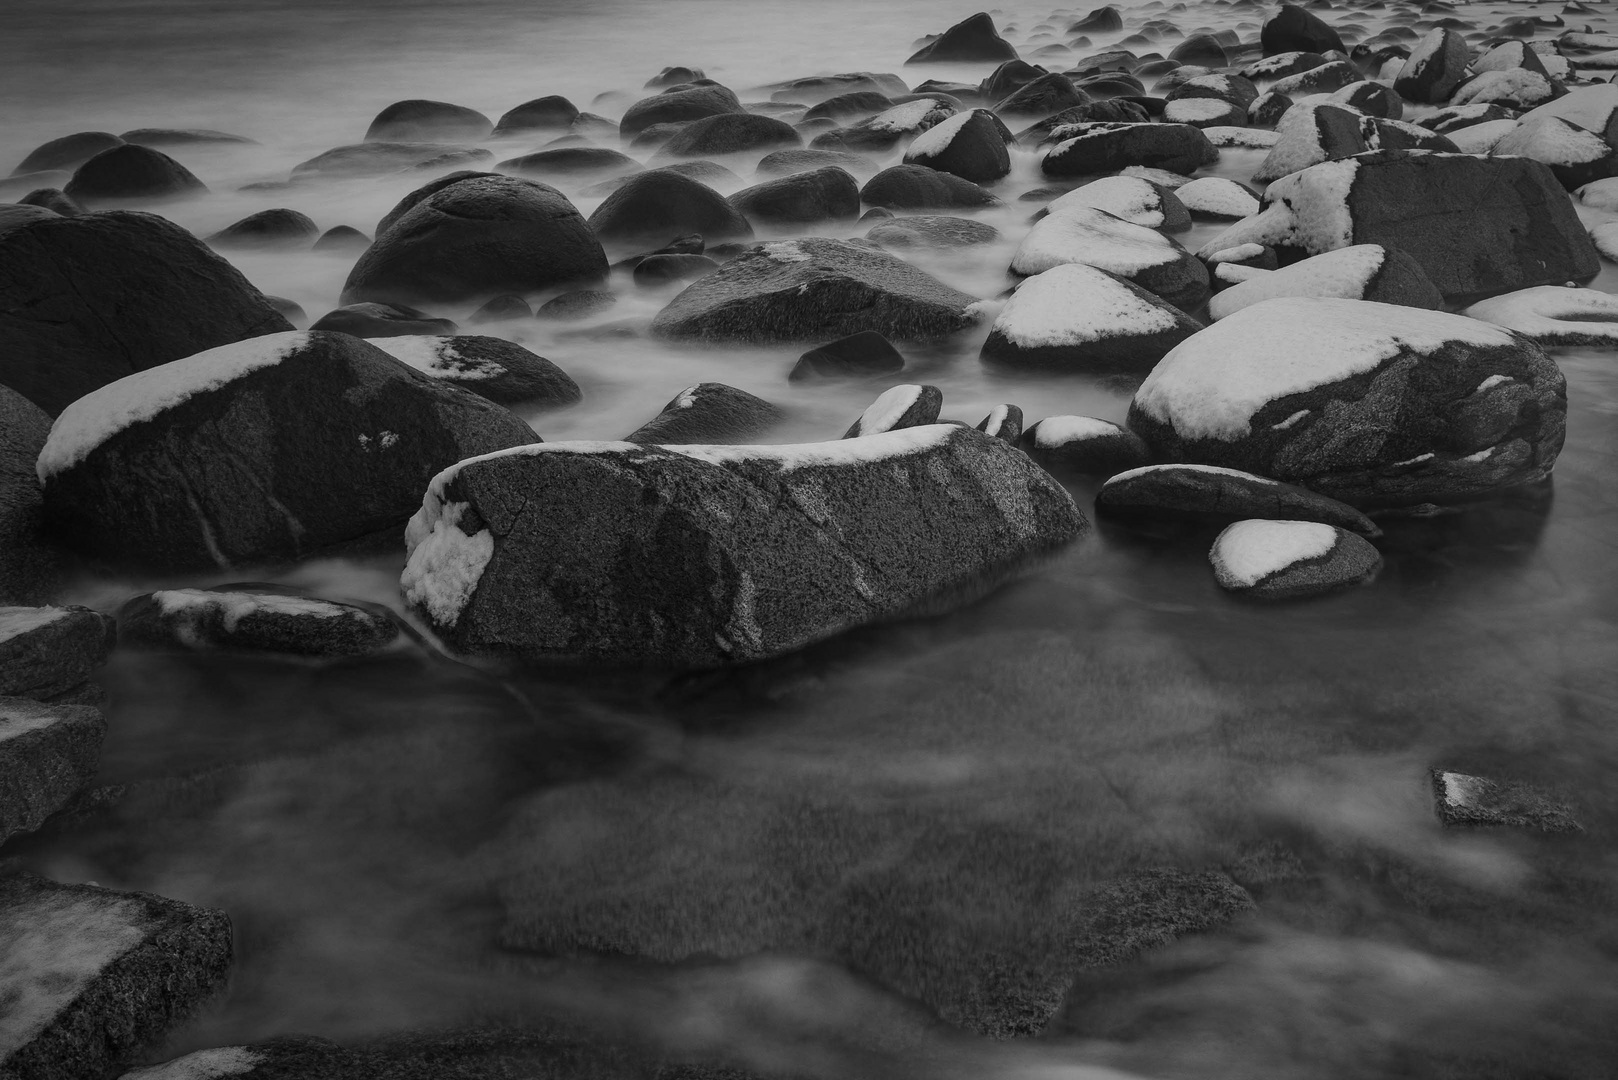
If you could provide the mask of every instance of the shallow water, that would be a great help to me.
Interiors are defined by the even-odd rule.
[[[229,995],[175,1035],[165,1054],[301,1031],[352,1041],[412,1028],[563,1018],[676,1049],[798,1075],[1081,1077],[1101,1068],[1159,1077],[1616,1076],[1618,733],[1617,514],[1618,370],[1611,352],[1562,351],[1571,409],[1553,491],[1509,498],[1456,517],[1391,524],[1384,573],[1369,588],[1308,603],[1268,606],[1233,601],[1211,578],[1206,534],[1099,531],[1028,577],[949,614],[860,631],[726,678],[667,682],[484,672],[405,650],[380,661],[329,665],[120,653],[102,677],[112,697],[100,780],[132,791],[107,821],[22,847],[24,864],[52,877],[155,892],[228,910],[237,928],[237,966]],[[255,210],[282,205],[366,232],[422,175],[238,193],[331,146],[359,140],[376,110],[404,96],[456,101],[491,115],[548,92],[615,117],[664,64],[693,64],[755,101],[770,80],[840,70],[896,71],[917,38],[970,13],[929,4],[653,3],[12,3],[0,52],[0,164],[68,131],[164,125],[222,128],[260,140],[256,148],[172,150],[214,193],[161,211],[201,235]],[[1049,876],[1096,885],[1145,866],[1227,867],[1260,902],[1233,925],[1084,977],[1045,1038],[999,1044],[942,1031],[917,1007],[826,960],[782,951],[657,966],[610,958],[558,960],[503,946],[513,894],[554,891],[602,914],[622,894],[675,929],[722,899],[716,936],[749,933],[746,875],[790,846],[757,823],[793,818],[797,806],[872,825],[857,872],[940,848],[948,857],[912,914],[917,936],[944,951],[965,907],[990,939],[1034,932]],[[787,408],[780,442],[836,437],[888,382],[802,386],[784,381],[799,348],[682,348],[533,321],[492,327],[557,362],[585,387],[581,406],[527,417],[547,440],[621,437],[694,381],[721,380]],[[983,332],[943,348],[910,352],[906,379],[940,386],[947,416],[975,423],[996,403],[1122,420],[1133,387],[1124,382],[997,375],[975,359]],[[1431,765],[1538,783],[1573,800],[1588,833],[1574,837],[1440,831],[1424,774]],[[916,258],[952,286],[993,298],[1033,206],[1014,197],[1039,183],[1037,155],[1016,151],[1003,206],[982,214],[1006,239],[965,259]],[[318,315],[334,306],[350,262],[335,256],[230,256],[255,284]],[[399,556],[313,563],[272,577],[321,595],[397,604]],[[198,581],[98,578],[77,583],[72,600],[111,610],[133,592]],[[675,290],[640,292],[619,280],[620,304],[582,328],[647,320]],[[1209,3],[1165,17],[1257,35],[1258,20]],[[1215,173],[1246,180],[1263,155],[1227,149]],[[903,69],[904,78],[982,78],[986,65]],[[1021,46],[1046,9],[997,13]],[[1543,7],[1465,5],[1478,25]],[[1097,49],[1169,9],[1147,3]],[[495,148],[497,160],[538,148],[518,139]],[[1333,15],[1374,29],[1385,12]],[[1194,249],[1215,226],[1179,238]],[[1618,292],[1610,266],[1595,286]]]

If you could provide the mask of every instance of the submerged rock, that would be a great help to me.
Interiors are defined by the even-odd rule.
[[[1249,519],[1233,523],[1220,534],[1209,553],[1218,583],[1227,590],[1265,600],[1293,599],[1324,594],[1363,583],[1373,578],[1383,564],[1380,554],[1364,537],[1327,524],[1306,521]]]
[[[904,163],[919,165],[952,174],[972,183],[990,182],[1005,176],[1010,170],[1010,159],[1006,147],[1010,134],[992,112],[980,109],[957,114],[935,125],[917,137],[904,152]]]
[[[753,237],[753,231],[744,214],[711,187],[671,169],[651,170],[634,175],[610,194],[589,217],[589,226],[602,241],[619,247],[661,241],[671,236],[696,233],[709,240]]]
[[[206,193],[208,188],[179,162],[157,150],[133,144],[123,144],[101,152],[79,166],[63,189],[66,195],[82,205],[91,206],[137,201],[181,198]]]
[[[397,624],[387,616],[360,606],[287,593],[230,589],[172,589],[143,594],[127,601],[118,612],[117,631],[120,644],[202,651],[244,651],[316,657],[360,656],[376,652],[392,644],[400,634]]]
[[[0,696],[0,844],[15,835],[34,831],[78,793],[95,777],[106,726],[99,709],[86,705],[50,705],[26,698]],[[4,944],[9,966],[28,943],[4,936],[13,928],[0,922],[0,944]],[[0,975],[0,995],[17,992],[15,985],[7,986],[9,971]],[[7,1067],[8,1040],[0,1042],[0,1068]],[[17,1000],[8,998],[8,1022]],[[6,878],[0,878],[0,897],[4,896]],[[0,915],[9,914],[0,899]]]
[[[831,443],[779,446],[675,448],[559,443],[465,461],[436,477],[408,531],[409,558],[401,583],[406,598],[451,648],[464,653],[680,667],[710,667],[783,654],[850,627],[898,616],[932,596],[984,586],[1089,528],[1068,495],[1004,443],[960,425],[936,425]]]
[[[860,191],[860,199],[869,206],[898,210],[936,210],[969,209],[997,205],[999,200],[977,184],[951,173],[916,164],[900,164],[881,171],[871,178]]]
[[[774,225],[812,224],[825,221],[850,220],[860,216],[860,188],[853,176],[840,167],[829,166],[811,171],[801,172],[760,183],[730,196],[729,202],[752,221]]]
[[[458,329],[455,323],[448,319],[432,317],[425,312],[404,305],[384,303],[359,303],[338,308],[325,314],[311,325],[310,330],[339,332],[366,339],[375,339],[409,335],[424,335],[439,336],[454,335]]]
[[[475,110],[449,103],[420,99],[412,99],[393,103],[379,112],[370,125],[364,138],[366,142],[404,143],[411,142],[461,142],[474,143],[486,138],[493,132],[494,126],[488,118]]]
[[[283,208],[278,208],[256,212],[207,237],[205,242],[216,248],[245,249],[309,249],[320,234],[320,230],[313,220],[299,212]]]
[[[37,172],[73,169],[101,152],[124,144],[125,140],[119,136],[108,132],[90,131],[76,133],[51,140],[37,147],[22,160],[10,174],[15,177]]]
[[[819,378],[859,378],[895,373],[905,368],[904,358],[886,337],[874,331],[863,331],[825,344],[802,354],[788,376],[789,381],[800,381]]]
[[[740,444],[759,439],[783,419],[783,412],[768,401],[728,385],[709,382],[685,388],[655,417],[625,438],[625,442],[643,445]]]
[[[1350,506],[1307,489],[1238,470],[1205,465],[1159,464],[1138,467],[1112,476],[1096,495],[1096,512],[1120,516],[1173,516],[1225,521],[1248,518],[1313,521],[1340,527],[1370,538],[1381,536],[1381,529],[1364,514]]]
[[[999,35],[990,16],[981,11],[952,26],[907,59],[904,63],[1000,61],[1017,58],[1016,48]]]

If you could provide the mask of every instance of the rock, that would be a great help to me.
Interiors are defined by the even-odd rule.
[[[1284,2],[1275,15],[1266,20],[1260,31],[1260,40],[1264,56],[1268,57],[1295,51],[1322,53],[1347,51],[1338,33],[1322,20],[1302,7]]]
[[[1599,290],[1553,286],[1540,286],[1483,300],[1464,309],[1463,315],[1507,328],[1532,340],[1543,347],[1618,347],[1618,298]]]
[[[483,114],[471,109],[447,103],[418,99],[393,102],[374,117],[365,135],[365,142],[403,143],[410,142],[478,142],[490,136],[494,126]]]
[[[827,221],[852,220],[860,215],[860,188],[854,177],[840,167],[829,166],[809,172],[796,173],[749,187],[731,196],[728,202],[751,221],[771,225],[812,224]]]
[[[998,34],[990,15],[980,12],[952,26],[907,59],[906,64],[937,62],[996,62],[1018,58],[1014,47]]]
[[[1150,451],[1138,435],[1111,423],[1091,416],[1051,416],[1037,422],[1023,433],[1019,443],[1025,452],[1047,470],[1105,477],[1143,465],[1151,460]]]
[[[1175,198],[1187,212],[1189,217],[1199,220],[1238,220],[1259,212],[1261,204],[1260,196],[1243,185],[1221,177],[1201,177],[1174,190]]]
[[[1574,816],[1572,808],[1528,784],[1511,781],[1501,782],[1482,777],[1434,768],[1430,772],[1437,817],[1444,827],[1500,826],[1535,829],[1552,833],[1581,833],[1585,831]]]
[[[461,302],[509,292],[528,293],[572,282],[599,280],[607,275],[606,258],[599,241],[569,200],[555,189],[539,182],[511,177],[471,176],[440,187],[420,199],[384,228],[351,270],[341,295],[344,305],[369,301],[401,304]]]
[[[921,248],[948,249],[992,243],[1000,238],[1000,233],[992,226],[970,219],[938,215],[918,215],[880,220],[867,231],[866,238],[884,248],[906,250]]]
[[[589,226],[602,240],[617,247],[648,242],[674,234],[699,233],[707,239],[749,238],[754,234],[744,215],[710,187],[669,169],[655,169],[633,176],[607,198],[590,217]]]
[[[131,1055],[159,1043],[173,1028],[224,987],[232,961],[231,924],[225,913],[145,893],[123,893],[88,885],[63,885],[20,872],[0,879],[0,925],[5,925],[8,964],[0,994],[15,1004],[7,1018],[7,1041],[0,1049],[0,1068],[6,1075],[39,1080],[67,1080],[114,1075]]]
[[[850,72],[796,79],[777,84],[771,96],[772,102],[814,105],[841,96],[862,93],[876,93],[891,97],[909,94],[910,89],[903,79],[893,73]]]
[[[1466,79],[1470,53],[1464,36],[1453,30],[1435,27],[1417,45],[1395,79],[1393,88],[1404,99],[1418,103],[1441,104],[1449,100],[1451,93]]]
[[[920,165],[956,176],[973,183],[984,183],[999,179],[1010,172],[1010,161],[1006,146],[1009,134],[997,118],[986,110],[972,110],[946,119],[919,135],[906,150],[903,160],[905,165]]]
[[[998,364],[1087,373],[1146,373],[1173,347],[1202,328],[1201,324],[1150,292],[1126,280],[1084,263],[1062,263],[1023,281],[998,314],[979,355]]]
[[[745,113],[724,113],[695,120],[683,127],[663,145],[656,158],[705,157],[729,154],[765,152],[781,148],[796,148],[802,145],[801,135],[790,125],[776,118]]]
[[[1248,123],[1257,128],[1273,128],[1281,121],[1294,104],[1291,98],[1283,94],[1267,91],[1259,96],[1250,107],[1248,111]]]
[[[936,386],[916,384],[901,384],[884,391],[855,421],[842,438],[847,439],[873,436],[893,431],[936,424],[942,405],[942,393]]]
[[[1458,153],[1458,147],[1448,138],[1412,123],[1372,117],[1360,121],[1368,149],[1399,150],[1419,149],[1440,153]]]
[[[1187,38],[1171,50],[1169,59],[1185,64],[1202,66],[1210,68],[1224,68],[1229,61],[1224,49],[1218,40],[1208,34],[1197,34]]]
[[[1328,101],[1354,109],[1365,115],[1384,119],[1399,120],[1403,116],[1404,104],[1401,98],[1390,88],[1379,82],[1353,82],[1328,95]]]
[[[1067,28],[1067,33],[1075,34],[1104,33],[1123,29],[1123,19],[1117,8],[1112,6],[1105,6],[1093,10],[1082,18],[1070,24]]]
[[[360,656],[375,653],[396,642],[400,633],[398,625],[386,615],[364,607],[285,592],[232,589],[172,589],[132,597],[119,610],[117,622],[119,645],[202,651],[262,652],[314,657]]]
[[[609,309],[616,304],[617,298],[613,293],[596,290],[576,290],[560,294],[539,307],[535,312],[536,318],[554,320],[575,320],[584,319]]]
[[[1213,324],[1169,353],[1143,382],[1130,409],[1129,423],[1163,460],[1220,465],[1292,482],[1363,509],[1461,503],[1545,478],[1562,446],[1565,426],[1565,379],[1539,347],[1489,324],[1447,313],[1343,299],[1283,298],[1257,303]]]
[[[1133,102],[1121,99],[1107,99],[1073,107],[1049,117],[1016,134],[1018,143],[1025,146],[1038,146],[1053,142],[1053,131],[1079,124],[1094,122],[1133,123],[1149,123],[1153,119],[1142,107]]]
[[[0,604],[37,605],[51,601],[62,585],[65,573],[62,556],[43,536],[42,496],[34,465],[51,429],[51,418],[36,405],[8,387],[0,386]]]
[[[182,147],[212,145],[258,145],[255,140],[239,135],[211,129],[141,128],[124,132],[120,137],[126,142],[149,147]]]
[[[652,320],[652,334],[666,339],[765,343],[821,340],[872,330],[899,341],[939,340],[976,323],[975,298],[948,287],[909,264],[869,247],[832,239],[808,238],[758,245],[681,292]]]
[[[983,79],[976,89],[977,95],[986,101],[999,101],[1021,87],[1036,81],[1049,73],[1046,68],[1018,59],[1012,59],[1000,64],[990,75]]]
[[[874,331],[863,331],[825,344],[802,354],[787,377],[792,382],[819,379],[861,378],[895,373],[905,368],[904,358],[886,337]]]
[[[1228,526],[1215,541],[1209,555],[1219,584],[1227,590],[1260,599],[1277,600],[1314,596],[1365,583],[1374,577],[1383,564],[1379,552],[1363,537],[1339,528],[1318,522],[1247,519]]]
[[[1199,129],[1185,124],[1088,122],[1055,129],[1051,136],[1061,140],[1044,157],[1040,166],[1046,176],[1081,176],[1115,172],[1127,166],[1138,165],[1187,174],[1217,160],[1218,152]]]
[[[859,91],[837,95],[815,104],[805,112],[804,119],[809,120],[825,118],[841,121],[873,115],[891,108],[894,103],[887,95],[874,91]]]
[[[1547,102],[1558,96],[1557,87],[1548,77],[1540,73],[1523,69],[1485,72],[1465,82],[1450,97],[1451,106],[1463,107],[1474,104],[1505,106],[1520,109],[1528,109]]]
[[[1015,405],[1003,404],[994,407],[989,414],[976,426],[977,430],[1015,446],[1019,442],[1023,429],[1023,415],[1021,409]]]
[[[216,345],[291,328],[242,275],[185,230],[153,214],[113,210],[67,218],[51,214],[0,234],[0,380],[54,415],[77,398],[109,382]]]
[[[554,363],[510,341],[490,336],[410,336],[386,336],[375,339],[375,345],[396,359],[444,383],[467,390],[493,401],[505,403],[523,402],[550,408],[578,402],[583,395],[575,382]]]
[[[1363,126],[1364,115],[1346,106],[1322,102],[1317,104],[1300,104],[1288,110],[1277,126],[1278,139],[1252,177],[1253,183],[1262,185],[1323,162],[1338,160],[1366,152],[1368,147]]]
[[[1522,123],[1531,124],[1544,118],[1555,117],[1601,136],[1609,145],[1618,146],[1618,85],[1605,83],[1575,87],[1565,96],[1524,113],[1520,118]]]
[[[900,104],[848,127],[823,132],[812,139],[810,146],[814,149],[847,152],[886,152],[908,137],[917,135],[958,112],[953,106],[936,98],[925,97]]]
[[[827,444],[690,450],[562,443],[462,463],[436,478],[408,532],[409,557],[401,582],[406,599],[452,649],[465,654],[572,658],[638,665],[712,667],[783,654],[856,625],[891,618],[944,591],[986,585],[1033,556],[1070,542],[1089,526],[1066,493],[1001,441],[959,425],[935,425]],[[528,512],[535,489],[557,494]],[[505,522],[497,535],[485,522]]]
[[[1276,81],[1269,88],[1270,93],[1295,99],[1299,99],[1318,94],[1330,94],[1363,79],[1359,71],[1346,61],[1337,60],[1324,64]]]
[[[1445,108],[1415,121],[1420,125],[1442,134],[1451,134],[1469,127],[1500,120],[1514,120],[1518,117],[1515,111],[1498,105],[1488,104],[1470,104]]]
[[[451,320],[431,317],[427,313],[402,305],[379,303],[361,303],[333,309],[311,325],[310,330],[337,332],[368,339],[410,335],[454,335],[459,328]]]
[[[533,317],[533,311],[526,300],[514,294],[504,294],[492,298],[469,316],[469,322],[475,325],[512,320],[525,320]]]
[[[916,164],[901,164],[883,170],[866,183],[860,191],[862,201],[871,206],[900,210],[937,210],[966,209],[997,205],[999,200],[975,184],[958,176]]]
[[[1246,127],[1247,113],[1244,107],[1210,97],[1180,98],[1168,103],[1163,114],[1163,122],[1170,124],[1182,124],[1204,129],[1212,127]]]
[[[215,349],[119,381],[74,402],[58,419],[39,459],[47,523],[67,543],[98,559],[156,569],[199,569],[296,558],[396,529],[415,508],[427,479],[455,460],[535,441],[531,428],[502,408],[412,369],[373,345],[349,335],[313,331],[276,334]]]
[[[210,246],[229,249],[308,249],[320,234],[318,226],[304,214],[283,208],[260,211],[238,221],[205,239]]]
[[[771,178],[830,167],[837,167],[849,172],[869,172],[873,167],[867,159],[854,154],[837,151],[812,149],[788,149],[772,152],[761,159],[755,169],[755,176],[762,178]]]
[[[1203,246],[1202,254],[1250,243],[1312,255],[1356,244],[1376,243],[1402,250],[1420,264],[1449,304],[1462,304],[1535,285],[1589,280],[1599,271],[1599,261],[1567,195],[1547,166],[1524,158],[1480,159],[1472,156],[1399,151],[1379,151],[1312,167],[1271,184],[1261,213],[1235,224]],[[1463,228],[1453,217],[1456,205],[1469,208]]]
[[[50,210],[62,216],[75,216],[86,211],[59,189],[47,187],[30,191],[16,201],[20,205],[35,206]]]
[[[724,114],[738,114],[744,111],[738,98],[728,88],[714,84],[660,94],[637,102],[629,107],[619,124],[620,135],[628,140],[654,124],[700,120],[704,118]]]
[[[730,445],[752,442],[766,434],[782,420],[784,415],[776,406],[756,396],[721,383],[703,383],[683,389],[658,415],[625,438],[624,442],[645,445],[677,445],[697,444]]]
[[[34,172],[74,169],[103,151],[122,145],[124,140],[111,132],[81,132],[51,140],[31,151],[13,171],[11,176],[20,176]]]
[[[520,104],[503,114],[495,125],[492,133],[494,137],[510,136],[530,132],[568,128],[579,117],[580,111],[567,98],[557,95],[549,95]]]
[[[1269,54],[1240,68],[1237,73],[1243,78],[1253,81],[1267,81],[1278,80],[1325,64],[1328,60],[1319,52],[1308,50],[1290,50]]]
[[[1210,284],[1205,266],[1173,240],[1152,229],[1126,222],[1104,211],[1082,205],[1052,213],[1035,224],[1012,257],[1011,270],[1020,275],[1035,275],[1065,263],[1082,263],[1113,273],[1187,311],[1196,308],[1206,296]]]
[[[544,150],[499,162],[496,167],[504,171],[530,177],[550,177],[589,178],[623,175],[640,171],[641,163],[618,151],[607,148],[577,146]]]
[[[1530,120],[1525,118],[1491,146],[1490,155],[1526,157],[1546,164],[1565,189],[1572,190],[1597,180],[1618,176],[1618,153],[1601,136],[1578,127],[1559,117],[1543,116]]]
[[[1443,298],[1422,267],[1402,251],[1372,244],[1336,249],[1242,282],[1216,294],[1208,303],[1211,319],[1219,320],[1253,304],[1278,297],[1334,297],[1432,309],[1443,308]]]
[[[1188,464],[1143,465],[1112,476],[1096,495],[1096,513],[1116,517],[1169,516],[1225,522],[1249,518],[1319,522],[1373,538],[1383,535],[1381,529],[1361,512],[1348,505],[1305,488],[1234,469]]]
[[[1190,213],[1174,191],[1139,177],[1119,175],[1091,181],[1053,200],[1047,209],[1053,213],[1081,206],[1102,210],[1124,221],[1169,233],[1185,231],[1191,227]]]
[[[1068,76],[1058,73],[1048,73],[1014,90],[996,103],[995,111],[1004,116],[1049,116],[1071,108],[1084,105],[1090,100],[1089,95],[1075,85]]]
[[[208,192],[206,186],[181,164],[160,151],[131,144],[123,144],[100,152],[80,165],[64,188],[65,194],[85,207],[139,201],[181,198]]]
[[[27,698],[0,696],[0,844],[16,835],[33,832],[88,785],[96,773],[107,725],[98,709],[85,705],[51,705]],[[0,1069],[7,1069],[16,1029],[8,1023],[7,1041],[0,1044]],[[6,941],[8,965],[16,964],[23,943],[14,938]],[[0,981],[0,995],[18,993],[10,971]],[[4,896],[8,879],[0,876],[0,896]],[[13,1021],[17,1000],[8,1009],[8,1021]],[[14,930],[8,921],[6,931]]]
[[[368,142],[333,148],[294,166],[291,171],[293,179],[303,177],[378,176],[393,173],[442,159],[447,155],[465,152],[465,148],[439,143],[396,143]],[[492,158],[492,152],[478,150],[475,155],[483,159]]]
[[[312,251],[346,255],[362,253],[371,243],[371,239],[354,227],[344,225],[339,225],[325,231],[313,244]]]
[[[716,270],[720,264],[713,259],[701,254],[681,253],[654,253],[638,260],[633,267],[632,275],[636,284],[643,287],[653,287],[670,283],[696,279]]]
[[[0,204],[0,236],[29,224],[61,216],[48,208],[16,204]]]
[[[114,626],[110,618],[84,607],[24,607],[0,606],[0,697],[24,697],[49,701],[82,686],[106,660],[114,643]]]
[[[665,68],[645,84],[645,88],[666,87],[696,82],[705,78],[702,70],[684,66],[670,66]]]

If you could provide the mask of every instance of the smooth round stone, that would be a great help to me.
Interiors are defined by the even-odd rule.
[[[1369,541],[1340,527],[1314,522],[1248,519],[1229,525],[1214,542],[1209,557],[1220,585],[1231,592],[1268,600],[1289,599],[1320,595],[1363,583],[1373,578],[1382,565],[1382,556]]]

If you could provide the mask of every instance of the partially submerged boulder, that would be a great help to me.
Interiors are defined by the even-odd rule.
[[[768,401],[734,387],[710,382],[687,387],[668,403],[658,415],[625,438],[625,442],[644,445],[711,444],[731,445],[751,442],[763,436],[784,418],[782,411]]]
[[[494,126],[487,117],[473,109],[449,103],[422,99],[411,99],[393,103],[381,110],[373,120],[364,137],[366,142],[408,143],[415,142],[474,143],[486,138],[493,132]]]
[[[115,640],[113,621],[103,614],[84,607],[36,607],[0,606],[0,697],[24,697],[45,700],[61,696],[84,685],[109,656]]]
[[[96,773],[106,725],[99,710],[89,705],[50,705],[27,698],[0,696],[0,844],[15,835],[34,831],[92,781]],[[0,1069],[6,1066],[4,1038],[0,1038]],[[4,976],[0,976],[0,994],[6,991]],[[15,944],[7,942],[8,963]],[[0,930],[0,942],[4,941],[5,930]]]
[[[1209,302],[1209,313],[1213,320],[1223,319],[1234,312],[1264,300],[1287,296],[1337,297],[1431,309],[1442,308],[1444,299],[1417,261],[1400,251],[1376,244],[1362,244],[1326,252],[1276,270],[1254,276],[1216,294]]]
[[[869,206],[908,211],[971,209],[996,205],[1000,201],[977,184],[951,173],[916,164],[900,164],[883,170],[871,178],[860,191],[861,200]]]
[[[751,238],[754,233],[744,214],[711,187],[671,169],[650,170],[632,176],[608,196],[589,217],[589,226],[602,241],[618,248],[661,241],[671,236],[696,233],[708,240]]]
[[[1381,536],[1381,529],[1361,512],[1348,505],[1304,488],[1234,469],[1211,466],[1175,463],[1146,465],[1112,476],[1096,495],[1096,513],[1123,517],[1142,516],[1166,516],[1218,521],[1252,518],[1312,521],[1340,527],[1371,538]]]
[[[903,429],[930,425],[937,422],[942,406],[942,393],[937,386],[921,384],[900,384],[883,392],[862,413],[844,434],[844,439],[865,437]]]
[[[277,208],[257,212],[237,221],[206,238],[205,242],[216,248],[243,249],[309,249],[320,234],[320,230],[313,220],[300,212],[284,208]]]
[[[1247,519],[1228,526],[1215,541],[1209,555],[1219,584],[1232,592],[1264,600],[1293,599],[1324,594],[1364,583],[1374,577],[1383,564],[1380,553],[1362,536],[1324,523],[1286,520]]]
[[[1010,160],[1006,145],[1009,134],[999,120],[987,110],[978,109],[957,114],[935,125],[917,137],[905,151],[904,163],[921,165],[957,176],[974,184],[998,180],[1010,171]]]
[[[1188,311],[1198,306],[1207,295],[1210,280],[1205,266],[1176,242],[1154,229],[1126,222],[1102,210],[1080,204],[1047,215],[1030,230],[1013,256],[1010,269],[1020,275],[1035,275],[1065,263],[1083,263],[1114,274]]]
[[[1025,280],[1000,311],[979,355],[1000,364],[1092,373],[1130,372],[1144,374],[1173,347],[1202,328],[1201,324],[1158,296],[1125,279],[1083,263],[1062,263]]]
[[[438,318],[406,305],[383,303],[358,303],[344,306],[328,312],[310,326],[310,330],[346,333],[356,337],[372,339],[411,335],[454,336],[458,329],[454,322],[445,318]]]
[[[1151,460],[1150,450],[1139,436],[1113,423],[1094,417],[1075,415],[1058,415],[1043,418],[1022,432],[1018,445],[1036,462],[1050,471],[1105,477],[1143,465]]]
[[[1466,308],[1461,314],[1507,328],[1532,340],[1544,347],[1618,347],[1618,297],[1601,290],[1556,286],[1540,286],[1480,301]]]
[[[853,176],[841,167],[829,166],[811,171],[801,172],[766,181],[738,192],[729,198],[730,203],[752,221],[774,225],[814,224],[825,221],[857,219],[860,209],[859,186]]]
[[[1218,159],[1218,151],[1199,128],[1187,124],[1084,122],[1057,128],[1049,136],[1058,142],[1042,159],[1041,168],[1046,176],[1064,177],[1112,173],[1129,166],[1142,166],[1187,174]]]
[[[1581,833],[1585,830],[1575,817],[1571,807],[1529,784],[1518,781],[1503,781],[1436,768],[1430,771],[1438,820],[1446,827],[1505,827],[1528,828],[1554,833]]]
[[[442,382],[468,390],[490,400],[505,403],[523,402],[552,407],[576,403],[583,395],[575,381],[551,361],[505,339],[480,335],[438,336],[409,335],[376,338],[375,344],[394,358]]]
[[[342,334],[312,331],[276,334],[212,350],[119,381],[74,402],[54,426],[38,462],[48,524],[65,543],[99,559],[157,569],[200,569],[295,558],[398,528],[417,506],[427,478],[461,458],[535,441],[529,426],[498,405],[415,371],[363,340]]]
[[[833,341],[803,353],[788,375],[789,382],[814,379],[857,378],[895,373],[905,368],[904,358],[886,337],[874,331],[862,331]]]
[[[979,12],[952,26],[912,55],[905,63],[999,61],[1018,58],[1014,47],[999,35],[991,18],[987,13]]]
[[[436,477],[407,533],[409,557],[401,583],[406,598],[450,647],[462,653],[701,668],[779,655],[853,626],[898,616],[945,591],[978,589],[1083,533],[1089,525],[1063,490],[1003,442],[958,425],[936,425],[829,443],[786,446],[675,448],[558,443],[464,461]]]
[[[203,651],[239,651],[313,657],[367,656],[396,642],[401,632],[392,618],[368,608],[286,592],[227,588],[162,590],[133,597],[118,610],[117,631],[120,645]]]
[[[126,143],[100,152],[79,166],[63,189],[68,197],[85,206],[102,206],[134,202],[174,199],[207,193],[206,185],[176,160],[160,151],[135,144]]]

